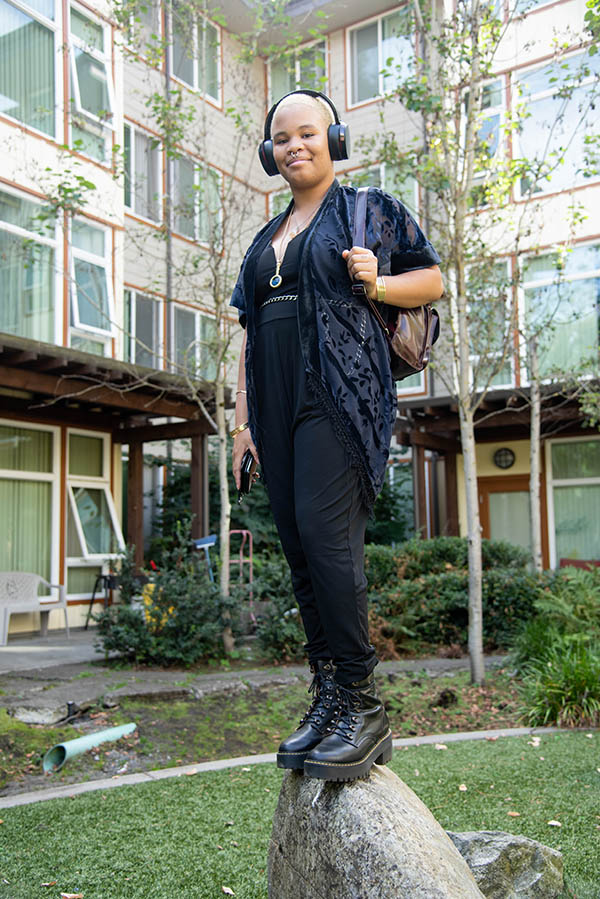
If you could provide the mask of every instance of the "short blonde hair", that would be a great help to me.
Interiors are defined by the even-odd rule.
[[[301,93],[293,93],[283,97],[277,106],[273,114],[273,120],[279,110],[293,105],[305,105],[317,111],[320,117],[327,127],[335,122],[335,118],[331,108],[327,102],[319,97],[315,97],[309,94]]]

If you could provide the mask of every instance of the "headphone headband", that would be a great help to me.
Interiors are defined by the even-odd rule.
[[[264,128],[264,138],[257,150],[262,167],[269,176],[276,176],[279,172],[275,159],[273,143],[271,136],[271,127],[274,114],[281,102],[289,96],[297,94],[303,94],[321,100],[327,104],[331,110],[335,121],[327,127],[327,137],[329,153],[332,160],[343,160],[349,158],[350,148],[349,132],[347,125],[340,121],[336,108],[330,98],[323,93],[310,89],[299,89],[290,92],[282,97],[272,106],[267,115]]]
[[[288,93],[282,97],[272,106],[267,115],[264,128],[264,140],[269,140],[271,137],[271,128],[272,120],[277,109],[281,102],[288,97],[297,94],[303,94],[311,97],[318,98],[326,102],[330,108],[333,114],[335,124],[340,124],[339,116],[335,106],[330,98],[326,95],[320,92],[310,89],[298,89]]]

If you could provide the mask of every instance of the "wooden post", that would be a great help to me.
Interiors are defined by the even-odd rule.
[[[446,453],[444,461],[445,469],[445,482],[446,498],[447,520],[445,533],[449,536],[459,536],[460,531],[459,527],[458,504],[457,479],[457,458],[455,453]]]
[[[415,514],[415,529],[418,535],[422,537],[427,537],[427,506],[425,472],[425,446],[412,444],[413,460],[413,483]]]
[[[129,444],[129,453],[127,491],[128,519],[127,541],[129,545],[135,545],[135,562],[137,567],[142,567],[144,558],[143,531],[143,445],[140,441]]]
[[[193,516],[192,527],[192,538],[196,539],[206,536],[208,532],[208,479],[207,470],[208,466],[207,449],[207,439],[205,434],[191,436],[191,443],[192,452],[191,461],[191,508]]]

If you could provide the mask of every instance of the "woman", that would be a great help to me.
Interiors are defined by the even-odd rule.
[[[282,173],[294,197],[286,210],[258,232],[244,259],[231,302],[239,310],[241,324],[246,327],[240,360],[233,448],[233,472],[239,488],[241,459],[247,448],[260,463],[283,549],[291,569],[292,582],[307,638],[305,647],[313,674],[313,700],[297,731],[278,748],[277,765],[327,780],[350,780],[366,775],[374,762],[383,763],[391,759],[392,739],[387,716],[374,688],[375,651],[368,638],[366,579],[364,573],[364,536],[367,519],[384,479],[395,412],[395,396],[386,341],[363,298],[352,296],[351,280],[363,280],[369,296],[397,306],[418,306],[442,296],[438,255],[400,202],[379,190],[369,190],[366,247],[351,247],[356,190],[340,186],[335,178],[332,158],[346,158],[347,131],[329,99],[313,91],[294,91],[276,104],[267,117],[260,159],[269,174]]]

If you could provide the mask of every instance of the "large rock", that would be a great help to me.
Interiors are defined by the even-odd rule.
[[[563,863],[561,853],[528,838],[497,831],[480,831],[482,832],[447,833],[468,863],[481,890],[487,899],[554,899],[562,894],[563,887]]]
[[[285,774],[274,819],[268,864],[269,899],[408,899],[479,899],[483,896],[463,858],[431,813],[412,791],[388,768],[375,765],[368,779],[345,784],[328,783],[290,771]]]

